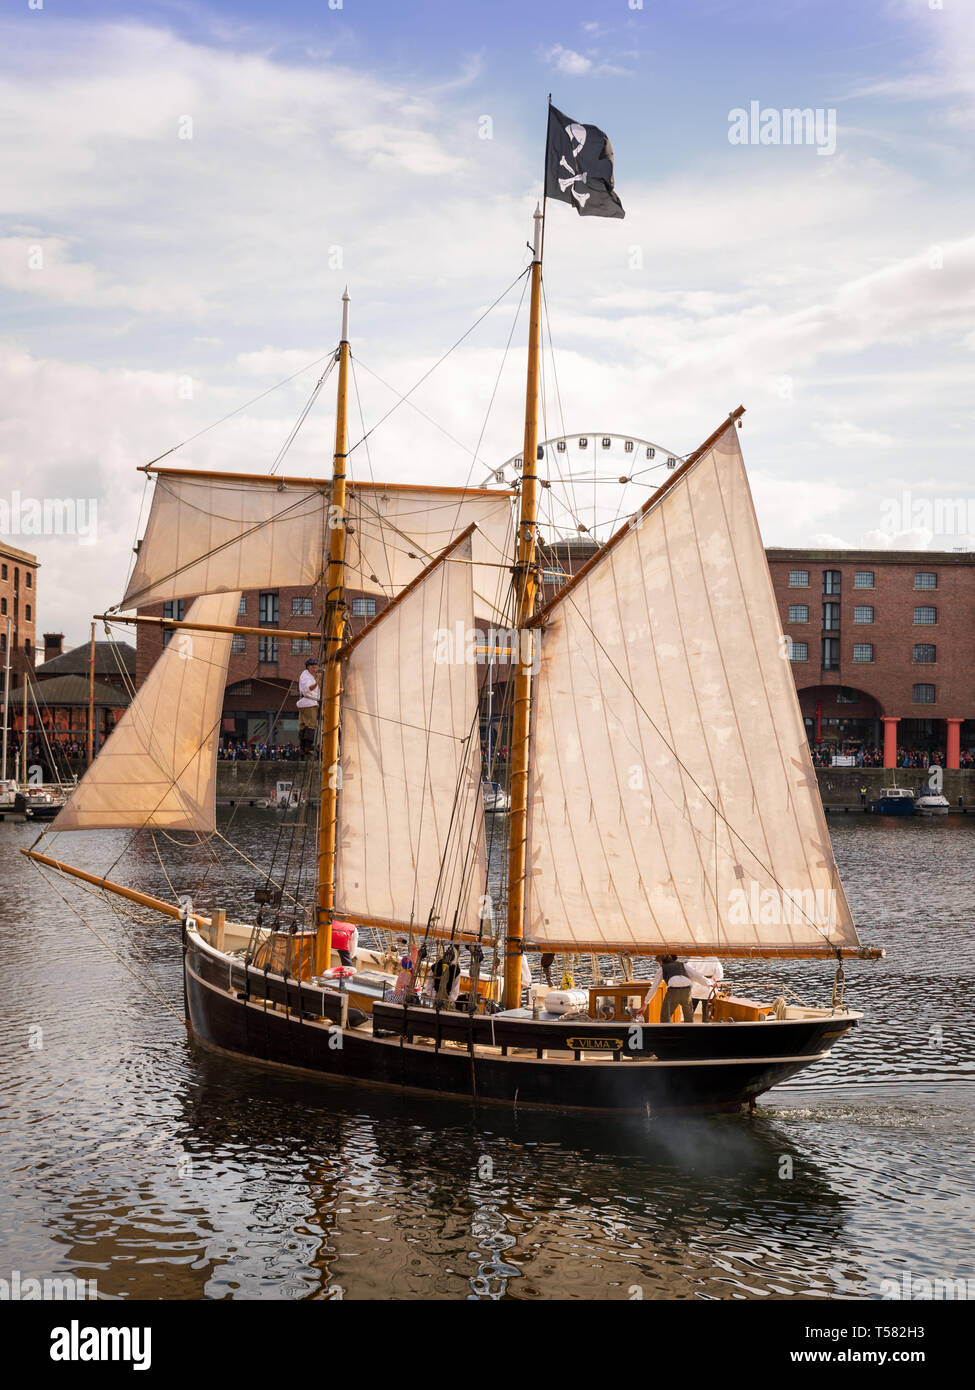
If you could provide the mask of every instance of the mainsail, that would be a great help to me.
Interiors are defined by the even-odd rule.
[[[336,914],[353,920],[425,926],[433,908],[437,933],[477,933],[479,905],[486,884],[480,776],[477,669],[467,658],[473,621],[472,566],[472,537],[464,537],[400,602],[389,606],[350,646],[343,682],[342,719],[342,779],[339,803]]]
[[[663,496],[615,537],[575,584],[570,581],[545,614],[535,700],[525,936],[539,944],[563,949],[749,955],[823,954],[860,945],[833,856],[736,431],[732,424]]]
[[[230,634],[194,631],[189,626],[175,633],[106,743],[54,821],[53,830],[151,827],[172,830],[215,830],[216,750],[231,641]],[[198,598],[187,612],[186,623],[232,624],[239,605],[240,591]]]
[[[147,524],[121,607],[127,608],[222,591],[318,585],[321,581],[328,534],[331,481],[323,480],[156,469],[157,478]],[[510,491],[350,483],[347,504],[347,589],[392,597],[423,570],[427,563],[472,522],[477,524],[473,553],[475,602],[479,618],[502,619],[509,589],[513,538]]]

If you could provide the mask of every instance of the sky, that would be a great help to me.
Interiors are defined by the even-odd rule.
[[[356,369],[351,414],[353,477],[475,483],[521,448],[527,307],[519,304],[542,168],[547,102],[609,133],[625,220],[582,218],[561,202],[547,205],[544,276],[547,308],[543,435],[626,433],[687,454],[740,402],[747,408],[741,440],[767,545],[975,548],[972,429],[975,412],[975,0],[764,0],[624,0],[467,3],[463,0],[310,0],[125,3],[87,0],[4,0],[0,10],[0,532],[40,557],[37,628],[85,641],[90,617],[120,599],[147,495],[141,466],[179,445],[167,464],[269,472],[339,337],[341,291],[349,284]],[[333,375],[280,466],[285,473],[328,475],[334,426]],[[74,534],[30,534],[32,501],[74,501]],[[780,112],[795,108],[819,113],[806,141],[782,141]],[[621,457],[609,453],[595,461],[609,479],[621,474]],[[429,371],[408,402],[382,418]]]

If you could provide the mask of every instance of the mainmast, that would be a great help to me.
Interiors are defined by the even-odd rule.
[[[343,295],[342,333],[338,353],[339,369],[331,503],[328,514],[328,562],[324,587],[325,661],[318,868],[318,890],[314,974],[319,975],[329,968],[331,956],[332,916],[334,911],[338,792],[340,788],[339,739],[342,663],[338,655],[344,639],[345,617],[345,586],[344,582],[347,432],[347,384],[350,353],[349,332],[349,296],[347,287]]]
[[[525,899],[529,754],[529,726],[532,672],[531,640],[537,640],[527,627],[533,613],[537,588],[536,561],[537,433],[539,382],[543,212],[536,206],[534,228],[522,482],[515,572],[516,596],[517,665],[515,670],[510,773],[509,852],[504,1000],[506,1008],[518,1008],[521,996],[521,964]]]

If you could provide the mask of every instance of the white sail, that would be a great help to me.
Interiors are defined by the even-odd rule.
[[[53,830],[151,827],[173,830],[212,831],[215,827],[216,753],[231,639],[230,634],[177,629],[113,732],[53,823]],[[196,599],[185,620],[222,625],[234,622],[240,597],[238,591]]]
[[[125,609],[206,593],[320,584],[327,547],[331,483],[327,480],[257,477],[160,469],[146,527],[122,605]],[[347,499],[346,585],[349,590],[394,596],[473,521],[478,525],[474,543],[476,609],[480,617],[502,619],[509,589],[513,547],[511,493],[496,490],[349,484]]]
[[[471,565],[451,562],[471,557],[471,539],[466,538],[399,603],[385,611],[351,650],[344,672],[342,706],[342,772],[336,876],[336,911],[340,917],[424,926],[434,909],[438,931],[478,932],[479,902],[486,889],[477,699],[477,667],[467,659],[473,616]]]
[[[785,955],[860,945],[835,864],[735,427],[730,426],[700,460],[568,589],[545,620],[535,698],[535,741],[531,767],[526,939],[559,948]]]

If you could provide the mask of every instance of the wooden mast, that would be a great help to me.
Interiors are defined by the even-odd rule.
[[[323,728],[319,833],[317,911],[314,974],[319,975],[329,968],[331,955],[332,919],[334,909],[338,795],[340,782],[339,739],[342,663],[338,655],[344,640],[345,618],[345,584],[344,580],[347,434],[347,389],[350,352],[349,333],[349,295],[347,287],[343,295],[342,331],[338,354],[339,370],[332,489],[328,518],[329,538],[323,609],[325,621],[325,669],[322,724]]]
[[[89,660],[89,686],[87,724],[87,767],[91,766],[94,755],[94,681],[95,659],[95,642],[96,624],[92,621],[91,626]]]
[[[516,628],[518,635],[518,658],[515,671],[510,766],[509,851],[506,948],[504,976],[504,1007],[518,1008],[521,997],[521,967],[525,895],[529,750],[529,726],[533,653],[525,646],[535,640],[527,627],[533,613],[537,589],[536,561],[537,437],[541,305],[542,237],[544,222],[541,208],[535,207],[534,230],[522,480],[516,562]]]

